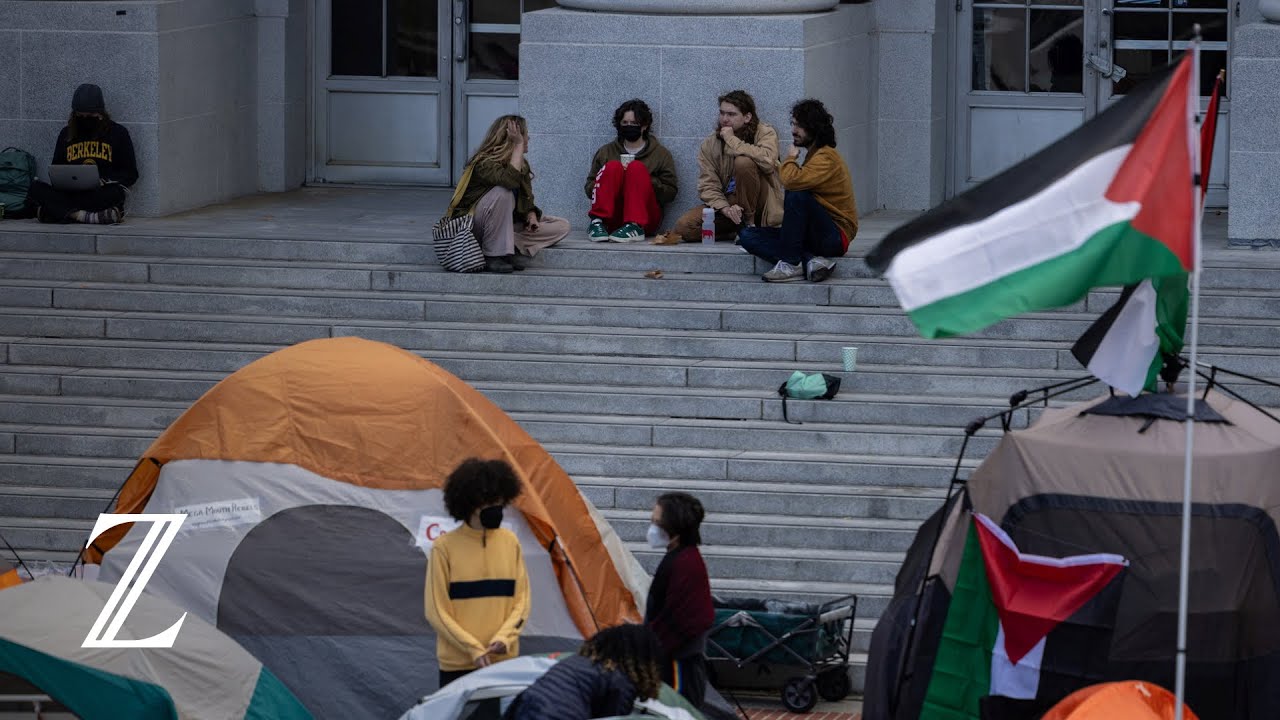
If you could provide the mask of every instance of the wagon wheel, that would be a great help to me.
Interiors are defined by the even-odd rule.
[[[817,703],[818,697],[813,683],[810,679],[803,677],[793,677],[787,681],[781,692],[781,700],[788,710],[797,713],[808,713]]]
[[[851,691],[851,683],[846,667],[839,667],[822,673],[817,680],[817,689],[820,696],[827,701],[836,702],[844,699]]]

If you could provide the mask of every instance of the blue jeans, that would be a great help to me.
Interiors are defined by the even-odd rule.
[[[812,257],[841,257],[845,251],[839,230],[827,211],[819,204],[815,196],[809,191],[786,191],[784,203],[784,220],[781,228],[746,228],[740,231],[738,244],[750,253],[771,263],[781,260],[800,267]]]

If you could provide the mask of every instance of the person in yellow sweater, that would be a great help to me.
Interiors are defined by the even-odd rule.
[[[739,244],[750,253],[776,265],[762,276],[766,282],[790,282],[806,279],[818,283],[830,277],[835,267],[834,258],[845,254],[858,229],[858,214],[848,167],[837,151],[833,119],[821,101],[808,98],[795,104],[791,111],[793,145],[779,166],[779,174],[784,191],[784,215],[781,230],[772,232],[764,227],[740,234]],[[800,149],[805,151],[803,165],[799,160]]]
[[[463,525],[435,539],[428,562],[424,606],[426,618],[436,632],[440,688],[475,669],[518,656],[520,634],[529,616],[530,590],[520,542],[513,532],[502,527],[503,509],[520,495],[520,485],[512,466],[501,460],[484,461],[472,458],[461,463],[447,478],[444,488],[445,510]]]

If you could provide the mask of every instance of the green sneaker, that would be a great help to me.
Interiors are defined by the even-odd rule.
[[[608,237],[609,241],[617,243],[626,243],[637,242],[644,239],[645,235],[643,228],[635,223],[626,223]]]
[[[610,235],[601,219],[597,218],[593,218],[589,226],[588,233],[588,239],[593,242],[606,242],[610,240]]]

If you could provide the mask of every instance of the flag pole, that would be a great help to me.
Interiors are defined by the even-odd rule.
[[[1191,273],[1190,368],[1186,400],[1186,430],[1181,530],[1175,688],[1176,703],[1175,720],[1184,720],[1189,581],[1189,562],[1192,498],[1192,468],[1195,419],[1196,372],[1197,364],[1201,261],[1201,231],[1204,195],[1200,187],[1208,179],[1201,176],[1201,144],[1199,100],[1200,48],[1201,30],[1197,23],[1193,30],[1192,51],[1192,72],[1188,87],[1188,105],[1195,125],[1193,148],[1193,201],[1192,256],[1193,264]]]

